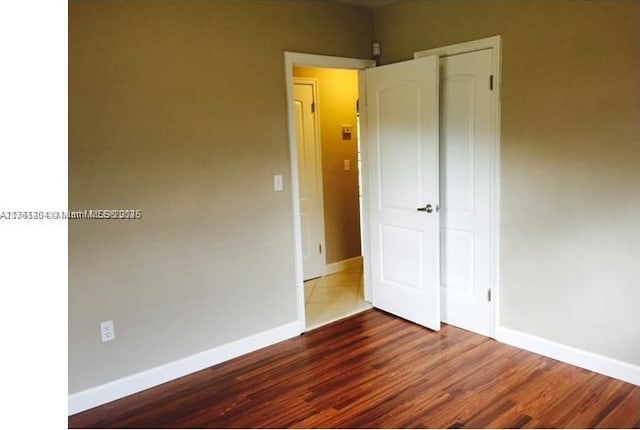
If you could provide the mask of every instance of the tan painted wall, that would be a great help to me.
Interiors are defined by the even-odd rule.
[[[614,358],[640,365],[640,326],[638,315],[640,292],[640,2],[533,2],[477,1],[471,2],[402,2],[376,10],[376,37],[383,42],[383,64],[411,58],[415,51],[496,35],[503,36],[501,224],[501,320],[504,326]]]
[[[293,241],[284,67],[284,50],[366,58],[373,35],[373,15],[367,9],[331,2],[141,2],[70,2],[69,6],[69,204],[71,208],[139,208],[145,212],[142,221],[85,221],[69,222],[69,389],[71,393],[107,382],[296,320]],[[98,321],[115,320],[116,341],[100,343]],[[285,192],[273,192],[272,175],[285,174]]]
[[[294,76],[318,78],[318,90],[322,152],[323,181],[326,251],[326,262],[333,263],[361,255],[360,244],[360,232],[357,157],[356,112],[356,102],[358,98],[358,71],[348,70],[294,67]],[[343,139],[341,126],[347,124],[352,125],[354,132],[349,140]],[[351,171],[344,171],[344,159],[350,159]]]
[[[330,2],[70,2],[69,7],[69,202],[71,209],[136,207],[145,211],[143,220],[134,222],[76,221],[69,225],[69,391],[73,393],[296,320],[291,208],[283,50],[367,58],[374,35],[372,11]],[[413,51],[499,34],[503,36],[501,272],[502,282],[502,322],[509,327],[640,365],[640,335],[636,309],[640,299],[640,111],[639,76],[640,4],[611,2],[482,2],[403,2],[376,10],[376,37],[383,41],[383,63],[411,58]],[[98,339],[98,321],[114,319],[117,340],[103,345]],[[285,174],[285,193],[272,192],[272,174]]]

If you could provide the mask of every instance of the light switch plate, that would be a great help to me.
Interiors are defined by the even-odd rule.
[[[277,191],[282,191],[283,189],[283,176],[278,174],[279,175],[274,175],[273,182],[274,190]]]

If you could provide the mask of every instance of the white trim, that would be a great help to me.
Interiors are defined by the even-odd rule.
[[[68,414],[71,415],[150,388],[200,370],[293,337],[300,334],[298,322],[293,322],[226,344],[211,349],[200,353],[134,374],[96,387],[91,388],[69,395],[68,400]]]
[[[454,55],[471,52],[484,49],[495,48],[500,48],[501,36],[497,35],[491,37],[469,41],[451,45],[420,51],[414,52],[414,59],[436,55],[440,57],[444,57]]]
[[[491,336],[495,338],[499,327],[500,291],[500,196],[501,122],[501,36],[497,36],[421,51],[414,53],[414,58],[418,58],[435,55],[444,57],[487,49],[493,49],[492,68],[494,79],[494,106],[492,122],[492,136],[493,134],[491,161],[492,176],[491,181],[491,224],[490,228],[491,246],[490,256],[492,269],[490,283],[492,291],[491,330]]]
[[[325,275],[336,273],[345,270],[354,270],[362,267],[362,256],[358,256],[332,263],[326,265],[325,271]]]
[[[364,300],[369,303],[372,303],[371,271],[370,263],[369,218],[369,195],[367,179],[369,174],[368,169],[367,121],[366,74],[365,70],[360,70],[358,74],[359,78],[358,80],[359,86],[358,94],[359,102],[359,129],[360,151],[361,168],[360,175],[361,197],[360,201],[361,225],[361,242],[363,258],[363,286]]]
[[[329,56],[290,52],[284,52],[284,58],[286,93],[289,145],[289,158],[291,173],[291,185],[294,251],[294,266],[297,300],[297,319],[300,333],[305,332],[305,307],[302,262],[300,214],[299,185],[298,178],[296,133],[295,126],[295,114],[292,95],[293,83],[293,66],[317,67],[361,70],[375,66],[375,62],[371,60]],[[367,249],[362,249],[363,255],[366,261]]]
[[[340,69],[359,70],[363,70],[367,68],[375,67],[375,61],[366,59],[351,58],[343,57],[321,55],[305,53],[289,52],[285,52],[285,62],[292,67],[297,66]]]
[[[496,339],[501,342],[532,352],[592,371],[614,378],[636,385],[640,386],[640,366],[603,356],[532,335],[504,327],[498,325],[496,333]]]
[[[352,309],[344,314],[337,316],[332,317],[327,320],[323,320],[307,327],[307,332],[311,331],[316,329],[333,323],[350,317],[360,313],[364,312],[373,308],[373,307],[370,303],[366,303],[359,307]]]

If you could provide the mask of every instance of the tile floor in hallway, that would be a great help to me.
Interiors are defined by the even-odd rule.
[[[309,280],[304,282],[305,294],[305,303],[306,325],[307,331],[356,313],[366,310],[372,307],[370,303],[364,301],[362,268],[358,267],[341,271],[333,274]]]

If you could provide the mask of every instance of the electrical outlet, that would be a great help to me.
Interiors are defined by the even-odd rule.
[[[106,342],[114,340],[115,338],[114,324],[113,321],[105,321],[100,323],[100,327],[101,339],[103,343]]]

